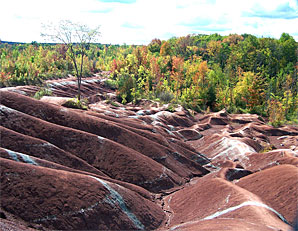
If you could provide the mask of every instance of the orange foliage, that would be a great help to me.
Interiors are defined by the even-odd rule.
[[[162,56],[170,55],[171,48],[168,42],[164,42],[161,46],[160,53],[161,57]]]
[[[172,64],[171,79],[174,81],[175,85],[175,89],[177,94],[180,94],[179,89],[183,83],[184,81],[184,72],[183,74],[184,68],[184,59],[179,57],[174,56],[172,59]]]
[[[139,66],[144,65],[142,66],[147,66],[149,64],[147,60],[147,57],[148,51],[146,46],[141,46],[143,47],[138,47],[133,51],[133,55],[135,55],[137,59],[137,65]]]
[[[160,80],[162,76],[161,70],[159,65],[158,63],[158,59],[156,57],[152,57],[150,61],[151,69],[152,74],[154,78],[154,82],[157,84]]]
[[[243,36],[235,34],[232,34],[230,35],[224,39],[223,40],[224,43],[228,43],[229,45],[233,44],[237,44],[239,41],[243,41],[244,40]]]
[[[207,64],[207,61],[204,61],[200,63],[198,68],[198,72],[200,79],[201,80],[203,85],[204,85],[206,76],[207,76],[207,72],[209,71]]]

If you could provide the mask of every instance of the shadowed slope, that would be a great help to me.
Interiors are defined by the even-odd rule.
[[[25,164],[1,158],[1,194],[2,206],[5,210],[18,216],[28,222],[41,224],[46,227],[52,229],[84,230],[89,229],[93,230],[124,229],[130,230],[134,229],[153,229],[159,226],[163,218],[163,213],[157,205],[126,188],[97,177],[56,170],[32,165]]]
[[[91,116],[76,112],[70,109],[64,109],[58,106],[48,104],[10,92],[1,92],[1,103],[6,106],[13,109],[49,122],[67,127],[76,129],[107,138],[137,151],[160,163],[177,174],[182,177],[188,177],[194,174],[199,175],[206,174],[208,171],[201,167],[200,165],[186,157],[181,153],[177,154],[176,150],[170,148],[159,144],[134,132],[122,127],[120,127],[116,124],[112,122]],[[177,166],[177,160],[180,164],[185,166],[185,168],[181,168]]]
[[[48,142],[68,152],[72,153],[85,161],[89,164],[103,172],[110,177],[139,185],[154,191],[161,187],[173,187],[176,181],[182,180],[171,171],[151,159],[124,146],[102,137],[97,136],[89,133],[58,125],[52,124],[9,108],[1,105],[1,124],[7,128]],[[166,176],[170,174],[170,178]]]

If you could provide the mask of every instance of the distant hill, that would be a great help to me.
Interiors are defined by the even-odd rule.
[[[26,43],[18,42],[4,41],[0,41],[0,43],[13,44],[24,44]]]
[[[33,44],[48,45],[55,45],[60,43],[50,43],[46,42],[48,43],[44,42],[46,43],[41,43],[34,41],[30,42],[32,43],[19,42],[5,41],[1,41],[0,39],[0,45],[1,43],[3,44],[7,44],[16,45],[21,44],[19,45],[24,44]],[[93,44],[97,45],[101,45],[108,46],[106,47],[113,45],[111,44],[104,44],[98,43],[94,43]],[[115,46],[119,46],[117,43]]]

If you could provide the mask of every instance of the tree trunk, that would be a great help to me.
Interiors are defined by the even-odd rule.
[[[81,59],[80,72],[77,78],[78,80],[78,99],[80,102],[81,96],[81,84],[83,72],[83,63],[84,53],[82,50]]]
[[[72,44],[70,47],[72,55],[72,60],[74,64],[76,72],[77,81],[78,85],[78,99],[80,102],[81,94],[81,74],[79,72],[78,67],[76,62],[75,53],[73,49]]]
[[[78,87],[78,99],[80,102],[81,96],[81,76],[79,76],[77,77]]]

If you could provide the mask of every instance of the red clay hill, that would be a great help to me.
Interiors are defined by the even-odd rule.
[[[29,86],[0,89],[0,153],[1,189],[0,230],[238,230],[250,230],[257,231],[276,230],[289,231],[296,221],[298,190],[298,127],[293,125],[276,128],[267,125],[262,118],[256,115],[230,115],[224,111],[206,114],[193,114],[179,106],[172,112],[167,110],[168,106],[144,100],[137,105],[122,105],[116,102],[111,103],[115,98],[115,91],[106,85],[103,78],[96,76],[82,80],[82,96],[90,102],[88,110],[73,109],[65,106],[67,101],[77,93],[75,79],[48,81],[47,85],[53,95],[36,100],[32,96],[41,88]]]

